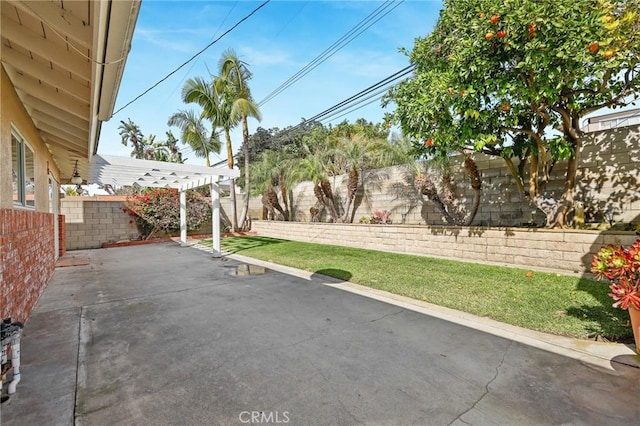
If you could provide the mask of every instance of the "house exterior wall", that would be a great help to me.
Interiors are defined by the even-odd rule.
[[[0,229],[1,233],[0,242],[0,312],[1,318],[11,317],[15,320],[25,322],[40,296],[44,290],[55,269],[53,214],[12,209],[0,209]]]
[[[54,215],[49,213],[49,172],[59,182],[59,171],[34,125],[19,99],[3,67],[0,72],[0,249],[0,318],[12,317],[16,320],[25,321],[38,298],[53,274],[55,265],[54,226]],[[35,199],[35,209],[15,207],[13,203],[12,174],[11,128],[16,129],[34,152]]]

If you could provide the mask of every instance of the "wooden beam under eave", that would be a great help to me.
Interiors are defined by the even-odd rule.
[[[58,137],[62,139],[70,142],[80,146],[88,146],[88,133],[86,137],[72,133],[67,130],[74,129],[72,128],[66,129],[63,122],[56,126],[43,122],[39,122],[35,125],[39,130]]]
[[[89,124],[88,120],[82,119],[63,110],[57,108],[50,104],[30,96],[28,103],[26,106],[31,116],[49,122],[62,121],[79,129],[89,130]]]
[[[68,50],[59,42],[55,42],[51,39],[45,38],[31,31],[17,22],[3,15],[1,20],[2,36],[11,41],[11,45],[16,44],[44,58],[85,80],[90,81],[91,77],[91,63],[88,58],[82,56],[82,54],[74,50]]]
[[[80,140],[88,140],[88,129],[80,129],[71,125],[64,121],[54,119],[50,120],[45,116],[36,114],[31,116],[37,128],[44,130],[51,130],[51,133],[57,134],[62,137],[68,135],[79,139]],[[57,133],[52,130],[54,129],[58,129]]]
[[[88,149],[87,145],[79,145],[49,133],[45,131],[41,131],[40,133],[46,144],[60,146],[69,151],[77,154],[86,159]]]
[[[7,67],[7,72],[10,76],[11,81],[18,92],[24,94],[21,98],[25,104],[28,104],[28,99],[32,97],[50,104],[57,108],[72,114],[87,121],[89,117],[89,107],[88,103],[79,103],[76,99],[65,94],[58,92],[51,86],[41,84],[36,80],[30,77],[20,75],[14,71],[10,71]]]
[[[53,37],[69,37],[85,48],[89,49],[92,45],[93,35],[93,31],[91,27],[70,12],[58,6],[59,3],[48,1],[24,1],[2,0],[14,6],[21,11],[41,20],[44,24],[47,35]]]
[[[71,79],[68,73],[52,69],[48,66],[20,53],[14,49],[4,47],[2,54],[2,62],[7,64],[21,71],[21,72],[50,85],[76,98],[81,101],[88,102],[90,98],[90,89],[80,81],[75,81]]]

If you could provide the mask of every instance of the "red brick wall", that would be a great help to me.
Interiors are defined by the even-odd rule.
[[[66,251],[66,232],[65,215],[58,215],[58,233],[59,231],[58,239],[59,243],[58,248],[59,246],[59,251],[58,255],[61,257],[65,255]]]
[[[10,317],[14,320],[25,322],[38,299],[53,274],[55,267],[55,255],[53,214],[11,209],[0,209],[0,318]]]

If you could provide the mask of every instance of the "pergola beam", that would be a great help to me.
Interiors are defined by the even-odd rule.
[[[111,184],[121,186],[162,187],[178,189],[180,204],[180,238],[183,245],[187,244],[187,206],[186,191],[192,189],[208,185],[210,186],[212,205],[212,250],[214,257],[220,257],[221,253],[220,236],[220,204],[219,200],[220,190],[219,180],[239,177],[239,170],[219,167],[206,167],[121,157],[94,155],[91,161],[88,179],[88,183]]]

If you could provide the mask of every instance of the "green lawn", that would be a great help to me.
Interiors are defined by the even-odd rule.
[[[256,236],[222,238],[222,250],[334,277],[378,289],[531,329],[561,335],[583,338],[603,337],[613,341],[629,341],[632,337],[632,330],[628,323],[628,312],[612,307],[612,300],[607,294],[609,289],[606,283],[583,278],[534,271],[531,277],[527,276],[527,270],[486,265],[336,246],[296,242]]]

